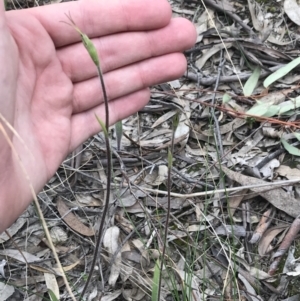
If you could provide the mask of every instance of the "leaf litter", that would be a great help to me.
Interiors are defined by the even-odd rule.
[[[198,33],[197,45],[185,52],[188,62],[187,74],[179,80],[152,87],[150,103],[137,114],[124,120],[120,152],[112,157],[114,163],[111,206],[107,217],[101,252],[97,255],[103,259],[92,279],[93,284],[85,300],[150,300],[155,280],[155,264],[160,259],[166,218],[167,196],[161,192],[167,190],[167,151],[172,139],[171,117],[179,111],[180,119],[175,136],[171,192],[181,195],[172,197],[165,264],[162,271],[162,283],[161,300],[291,300],[299,297],[300,251],[299,227],[300,201],[300,167],[299,148],[300,124],[298,36],[297,27],[300,7],[296,0],[286,0],[281,2],[249,1],[170,1],[174,16],[183,16],[194,22]],[[105,154],[104,136],[100,133],[84,144],[76,172],[69,157],[39,196],[43,212],[56,249],[77,299],[88,275],[95,245],[95,230],[98,226],[106,193]],[[1,300],[43,300],[50,290],[61,300],[70,300],[32,205],[0,238],[2,245],[0,250],[1,270]],[[117,138],[113,126],[110,131],[113,148],[117,145]]]

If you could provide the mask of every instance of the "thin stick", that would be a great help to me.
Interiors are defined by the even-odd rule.
[[[211,195],[217,193],[221,193],[238,191],[244,189],[251,189],[263,187],[267,187],[267,189],[276,189],[281,187],[281,186],[294,184],[295,183],[300,182],[300,179],[294,179],[292,180],[285,180],[271,183],[267,183],[254,185],[250,185],[235,187],[223,189],[215,189],[217,190],[199,192],[187,194],[183,194],[171,192],[170,193],[171,196],[181,198],[189,198],[203,196]],[[143,190],[155,193],[156,194],[168,195],[168,192],[166,191],[156,189],[152,189],[144,187],[143,186]]]

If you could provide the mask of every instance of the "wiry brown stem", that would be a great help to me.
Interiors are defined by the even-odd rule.
[[[173,128],[171,146],[168,151],[168,168],[167,189],[167,209],[166,220],[164,238],[163,248],[162,253],[162,257],[160,269],[158,288],[157,301],[161,300],[160,299],[161,288],[162,276],[163,265],[165,261],[166,246],[167,240],[168,229],[170,216],[171,204],[171,186],[172,182],[171,177],[172,165],[174,146],[175,136],[175,132],[178,125],[178,113],[177,113],[174,118],[173,123]]]
[[[100,79],[101,86],[104,99],[105,109],[105,127],[104,132],[106,148],[107,164],[107,190],[105,203],[100,224],[99,227],[93,259],[88,277],[82,292],[81,291],[80,300],[84,295],[90,282],[95,266],[98,255],[100,245],[102,240],[105,218],[108,210],[110,197],[111,181],[111,171],[112,167],[111,158],[111,154],[110,143],[108,134],[109,124],[109,108],[106,90],[102,72],[99,64],[97,67],[98,75]]]

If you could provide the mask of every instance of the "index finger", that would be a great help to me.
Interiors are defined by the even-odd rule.
[[[44,27],[52,39],[56,47],[60,47],[80,41],[80,38],[73,28],[62,23],[61,21],[69,22],[65,14],[70,14],[80,30],[92,38],[125,31],[142,31],[160,28],[166,26],[170,21],[172,12],[170,6],[166,0],[112,0],[108,1],[100,0],[82,0],[84,1],[69,2],[34,8],[29,12],[36,17]]]

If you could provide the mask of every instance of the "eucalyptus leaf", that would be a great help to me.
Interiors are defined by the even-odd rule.
[[[298,141],[299,140],[300,142],[300,133],[295,133],[294,131],[294,134]]]
[[[265,79],[263,84],[265,88],[269,87],[274,82],[288,74],[289,72],[300,64],[300,57],[297,58],[284,66],[276,71],[270,75]]]
[[[290,111],[296,109],[300,107],[300,97],[298,97],[292,100],[287,101],[280,104],[279,105],[280,109],[278,114],[281,115]]]
[[[273,102],[263,103],[265,102],[257,101],[257,104],[252,107],[251,109],[246,112],[246,114],[266,117],[271,117],[277,115],[280,109],[281,108],[277,105],[274,105]]]
[[[246,82],[243,89],[244,95],[245,96],[251,96],[254,90],[257,85],[261,72],[261,68],[257,66],[254,70],[252,74]]]
[[[300,8],[298,3],[297,0],[285,0],[284,3],[284,10],[287,15],[292,21],[298,25],[300,25]]]
[[[225,93],[223,96],[223,99],[222,100],[223,104],[227,103],[231,100],[231,96],[229,94]]]
[[[286,140],[282,138],[281,141],[281,142],[286,150],[292,155],[299,156],[300,156],[300,150],[294,146],[289,144]]]
[[[257,104],[253,106],[250,110],[246,111],[246,114],[260,116],[264,116],[264,115],[267,111],[267,110],[270,105],[271,104],[263,103],[258,102]]]
[[[267,108],[267,112],[262,116],[267,117],[272,117],[278,114],[279,110],[280,109],[278,105],[271,105]]]

